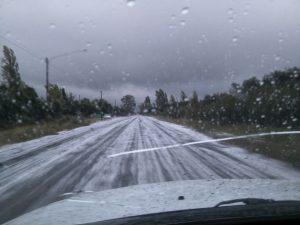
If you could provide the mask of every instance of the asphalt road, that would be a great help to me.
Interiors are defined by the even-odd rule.
[[[233,146],[219,143],[208,143],[186,146],[181,146],[165,149],[158,149],[160,147],[210,139],[209,137],[181,126],[157,120],[153,118],[140,116],[127,117],[112,119],[58,134],[22,143],[6,146],[0,148],[0,161],[2,165],[0,169],[0,224],[26,212],[42,206],[59,199],[62,194],[66,193],[84,191],[97,191],[139,184],[178,180],[205,179],[247,179],[251,178],[268,179],[295,179],[300,177],[300,173],[283,163],[266,158],[258,154],[254,154]],[[110,157],[112,155],[128,151],[145,149],[158,147],[157,151],[149,151],[133,154]]]

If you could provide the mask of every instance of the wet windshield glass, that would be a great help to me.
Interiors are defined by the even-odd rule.
[[[294,193],[291,184],[262,183],[271,180],[277,181],[296,182],[300,177],[300,54],[298,50],[300,37],[300,3],[295,0],[218,1],[214,0],[116,0],[90,1],[68,0],[39,1],[29,0],[2,0],[0,4],[0,46],[1,50],[0,97],[0,223],[7,221],[69,195],[80,192],[96,192],[137,185],[140,193],[146,193],[145,184],[161,184],[163,190],[168,183],[173,187],[185,187],[193,192],[193,181],[205,182],[209,180],[216,183],[203,184],[207,191],[206,201],[199,196],[198,202],[203,207],[211,207],[222,201],[250,197],[261,198],[300,199],[300,193]],[[80,201],[102,201],[106,208],[112,202],[129,202],[134,193],[128,189],[121,194],[116,194],[114,199],[106,200],[91,197]],[[164,209],[175,210],[172,203],[164,204],[158,198],[149,209],[146,204],[129,211],[150,213]],[[274,196],[259,189],[260,185],[273,191]],[[221,193],[214,188],[223,186],[228,193]],[[187,203],[176,207],[201,207]],[[246,187],[252,187],[253,191],[248,193]],[[247,184],[253,180],[261,180],[256,183]],[[160,194],[159,188],[152,188]],[[184,194],[171,190],[178,195]]]

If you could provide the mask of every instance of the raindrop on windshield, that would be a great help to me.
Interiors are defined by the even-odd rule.
[[[276,55],[274,55],[274,57],[275,61],[279,61],[280,60],[280,56]]]
[[[134,7],[135,5],[135,0],[127,0],[127,6],[130,7]]]
[[[87,43],[86,41],[86,47],[90,47],[91,45],[92,44],[88,41]]]
[[[56,28],[56,25],[54,23],[50,23],[49,27],[52,29]]]
[[[171,15],[171,20],[175,20],[176,18],[176,16],[175,15]]]
[[[235,43],[238,41],[238,37],[236,36],[235,36],[232,38],[232,42]]]
[[[98,70],[99,69],[99,65],[98,64],[94,64],[94,68]]]
[[[176,27],[174,25],[170,24],[169,27],[169,29],[174,29]]]
[[[186,24],[186,23],[183,19],[180,23],[181,26],[185,26]]]
[[[79,27],[82,27],[80,28],[84,27],[84,23],[83,22],[80,22],[78,23]]]
[[[112,49],[112,45],[110,44],[108,44],[107,47],[108,49]]]
[[[189,12],[189,7],[185,7],[181,10],[181,14],[184,15],[188,14]]]
[[[233,14],[233,9],[231,8],[229,8],[227,12],[230,16],[231,15]]]

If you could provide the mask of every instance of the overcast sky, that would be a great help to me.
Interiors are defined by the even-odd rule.
[[[274,70],[300,65],[300,1],[296,0],[188,0],[137,0],[129,3],[124,0],[0,0],[0,45],[7,45],[15,51],[20,65],[21,77],[29,84],[35,87],[40,95],[45,95],[45,64],[43,60],[46,56],[51,57],[75,50],[87,48],[88,51],[50,60],[50,81],[61,85],[78,96],[94,98],[99,96],[102,89],[104,97],[112,102],[126,94],[133,94],[139,101],[147,95],[152,97],[156,89],[161,88],[178,96],[182,89],[189,94],[195,89],[200,96],[228,90],[232,82],[239,82],[253,76],[261,77]]]

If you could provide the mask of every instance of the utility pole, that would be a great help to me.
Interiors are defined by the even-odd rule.
[[[102,101],[102,91],[100,91],[100,96],[101,94],[100,98]]]
[[[82,50],[77,50],[69,52],[68,52],[58,55],[48,58],[48,57],[45,58],[46,70],[46,95],[47,103],[49,103],[49,66],[50,60],[57,59],[55,58],[65,57],[76,53],[85,52],[88,50],[86,49],[80,49]]]

